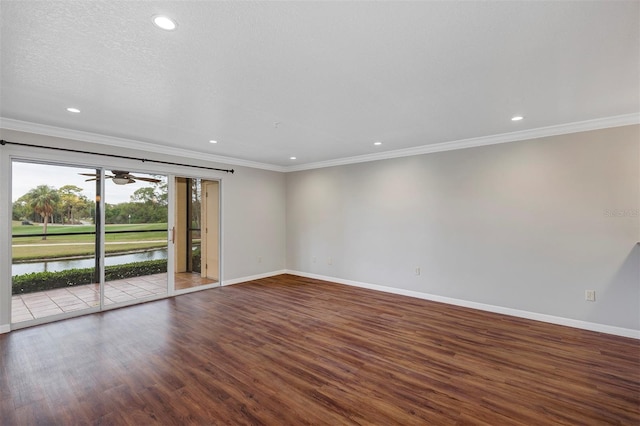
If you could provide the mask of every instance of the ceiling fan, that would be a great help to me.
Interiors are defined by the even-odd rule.
[[[158,183],[162,181],[158,179],[142,177],[132,175],[127,171],[112,170],[113,175],[106,175],[105,173],[105,178],[110,178],[115,184],[119,185],[123,185],[136,182],[136,180],[149,182],[154,183]],[[87,176],[93,177],[85,181],[93,181],[98,179],[99,175],[97,174],[80,173],[80,175]]]

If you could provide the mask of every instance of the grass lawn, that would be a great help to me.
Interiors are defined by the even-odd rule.
[[[55,235],[62,233],[74,233],[95,232],[95,225],[48,225],[47,239],[43,241],[41,236],[12,238],[12,259],[20,260],[87,255],[94,255],[95,235]],[[151,224],[136,224],[106,225],[105,248],[106,253],[122,252],[139,249],[163,247],[167,247],[167,223],[153,223]],[[42,233],[42,224],[26,225],[13,221],[12,228],[13,235],[30,235]],[[118,234],[107,234],[111,231],[149,231],[151,230],[161,230],[154,232],[138,232]]]
[[[108,224],[104,227],[106,232],[121,231],[137,231],[160,230],[166,232],[167,227],[167,223],[150,223],[146,224]],[[69,225],[49,224],[47,228],[47,237],[62,233],[74,233],[95,232],[95,225]],[[21,225],[21,223],[16,221],[12,221],[12,235],[27,235],[40,234],[44,231],[42,224],[35,223],[32,225]]]

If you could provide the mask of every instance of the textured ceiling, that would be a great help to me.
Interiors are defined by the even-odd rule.
[[[1,59],[0,113],[1,117],[281,166],[309,163],[628,114],[640,112],[640,2],[580,2],[297,2],[7,1],[0,1]],[[176,19],[179,27],[171,33],[157,29],[150,20],[159,13]],[[509,121],[514,113],[526,116],[522,122]],[[69,105],[82,109],[79,115],[65,111]]]

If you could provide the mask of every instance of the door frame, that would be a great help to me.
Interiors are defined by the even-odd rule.
[[[167,269],[171,276],[171,282],[170,295],[179,295],[197,291],[221,287],[223,284],[223,250],[222,252],[223,243],[223,179],[219,177],[209,177],[204,175],[189,173],[174,174],[168,175],[169,181],[169,213],[170,219],[169,234],[172,235],[175,231],[177,217],[176,206],[176,197],[177,193],[175,187],[177,178],[182,178],[199,179],[202,181],[210,181],[218,183],[218,222],[217,226],[218,230],[218,280],[214,283],[183,289],[175,289],[175,260],[173,260],[169,263],[171,267]],[[170,241],[168,254],[175,259],[176,242]]]
[[[6,307],[8,314],[8,323],[10,330],[15,330],[56,321],[109,310],[170,297],[173,286],[173,276],[167,272],[167,295],[150,296],[129,301],[104,305],[105,277],[105,171],[115,167],[99,163],[93,159],[83,155],[71,158],[61,158],[55,155],[16,155],[9,152],[7,170],[8,174],[7,209],[7,242],[6,271],[1,275],[7,278],[7,288],[0,295],[0,299],[3,308]],[[75,167],[83,169],[93,169],[100,172],[101,178],[97,181],[100,187],[100,192],[96,191],[96,198],[100,194],[100,201],[96,199],[95,204],[98,211],[99,222],[96,222],[96,240],[101,242],[98,248],[94,254],[97,258],[99,281],[99,305],[77,311],[67,312],[19,322],[12,322],[12,261],[12,231],[11,226],[13,187],[13,162],[17,162],[62,167]],[[136,173],[149,174],[160,174],[169,179],[170,174],[159,170],[146,170],[135,165],[126,165]],[[169,240],[167,240],[167,252],[169,253]],[[168,211],[167,220],[168,225],[170,220]],[[168,270],[171,265],[168,260]],[[4,295],[7,301],[2,300]],[[4,269],[0,264],[0,270]]]
[[[173,177],[177,176],[219,181],[219,272],[220,276],[219,283],[212,287],[224,285],[224,253],[222,249],[224,245],[224,184],[225,174],[204,170],[196,170],[188,166],[170,166],[148,162],[142,163],[135,159],[108,158],[108,153],[65,153],[43,147],[23,147],[7,145],[0,150],[0,254],[5,254],[0,257],[0,334],[17,329],[88,314],[100,312],[100,306],[74,313],[68,313],[21,323],[11,323],[11,275],[11,220],[12,204],[11,200],[12,178],[12,161],[22,161],[54,165],[64,165],[106,170],[127,168],[142,173],[165,175],[168,179],[169,201],[168,225],[174,223],[174,210],[172,197],[174,196]],[[168,261],[168,294],[157,299],[166,298],[174,296],[173,261]],[[47,144],[55,144],[45,137],[33,135],[33,140]],[[123,305],[107,305],[104,310],[116,309]],[[173,243],[167,245],[169,255],[173,256]],[[210,287],[198,287],[193,291],[209,288]]]

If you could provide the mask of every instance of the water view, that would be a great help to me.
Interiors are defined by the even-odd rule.
[[[95,266],[95,259],[93,258],[63,260],[43,261],[28,263],[17,263],[12,265],[12,276],[36,272],[57,272],[71,269],[88,268]],[[108,256],[105,259],[105,266],[118,265],[141,261],[167,259],[167,248],[134,253],[130,253]]]

